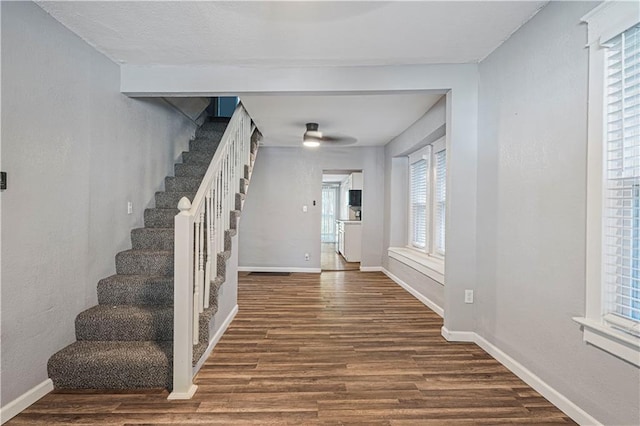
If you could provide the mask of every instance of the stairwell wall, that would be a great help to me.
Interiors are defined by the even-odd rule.
[[[2,91],[1,168],[9,175],[9,187],[2,194],[1,226],[2,230],[1,275],[1,371],[2,377],[1,402],[3,406],[45,380],[47,358],[74,340],[74,320],[77,314],[97,302],[96,287],[98,280],[115,273],[114,254],[130,247],[130,229],[143,225],[143,209],[152,205],[154,192],[162,189],[163,178],[171,173],[173,164],[195,130],[195,125],[161,100],[130,99],[119,92],[120,67],[80,39],[31,2],[2,2]],[[133,201],[133,215],[127,215],[127,201]]]

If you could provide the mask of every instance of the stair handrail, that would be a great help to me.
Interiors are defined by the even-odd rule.
[[[175,217],[174,276],[174,322],[173,345],[173,389],[168,399],[190,399],[198,388],[193,383],[193,346],[200,342],[199,314],[209,308],[211,281],[218,276],[218,254],[225,251],[225,231],[229,230],[235,195],[240,189],[240,179],[245,167],[251,163],[251,135],[254,128],[250,117],[243,105],[239,103],[227,126],[195,196],[192,202],[183,196],[178,205],[179,212]]]

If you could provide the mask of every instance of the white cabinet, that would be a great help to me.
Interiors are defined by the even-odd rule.
[[[350,175],[350,189],[353,190],[363,190],[363,174],[360,172],[355,172]]]
[[[363,188],[363,174],[360,172],[355,172],[351,174],[343,181],[343,185],[347,184],[346,185],[347,189],[350,190],[362,190]]]
[[[361,222],[357,221],[338,221],[338,250],[344,257],[347,262],[361,262]]]

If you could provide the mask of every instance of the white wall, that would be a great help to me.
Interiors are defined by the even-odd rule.
[[[640,419],[640,370],[596,348],[583,343],[581,328],[570,318],[585,315],[585,242],[587,87],[588,53],[586,47],[586,26],[580,23],[581,16],[594,7],[595,3],[571,2],[552,2],[480,64],[477,250],[478,268],[478,287],[476,293],[476,331],[597,419],[607,425],[637,425]]]
[[[142,211],[152,203],[154,192],[162,189],[164,175],[172,173],[172,165],[194,131],[195,126],[161,100],[133,100],[119,93],[119,67],[90,47],[31,2],[2,2],[2,170],[8,172],[9,186],[2,194],[2,349],[2,406],[47,378],[46,362],[53,353],[75,340],[74,319],[79,312],[96,303],[97,280],[115,273],[114,254],[130,247],[129,229],[143,225]],[[126,202],[133,201],[134,215],[126,215]]]
[[[363,187],[362,254],[361,266],[380,266],[382,258],[384,147],[321,148],[316,149],[263,147],[259,150],[240,224],[239,263],[240,267],[297,268],[311,268],[319,270],[321,245],[321,194],[323,170],[362,170],[364,181]],[[302,205],[308,205],[308,212],[303,214]],[[310,253],[310,260],[305,262],[304,253]]]

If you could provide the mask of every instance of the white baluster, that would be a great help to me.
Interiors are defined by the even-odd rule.
[[[198,267],[199,260],[199,245],[200,247],[199,235],[200,223],[196,220],[194,228],[195,249],[194,262],[194,277],[193,313],[192,311],[193,319],[193,344],[196,345],[199,341],[199,334],[200,290]]]
[[[204,309],[204,303],[203,299],[204,291],[204,281],[205,275],[204,268],[205,260],[204,256],[205,244],[205,225],[204,218],[205,214],[204,211],[200,214],[198,224],[199,222],[198,231],[199,229],[198,243],[199,241],[198,250],[198,282],[200,298],[199,301],[199,313],[202,313]]]
[[[211,218],[212,211],[211,206],[213,189],[211,188],[207,193],[205,204],[207,232],[206,239],[206,257],[204,286],[204,307],[205,309],[209,308],[210,287],[211,273],[211,261],[212,239],[212,216]]]

